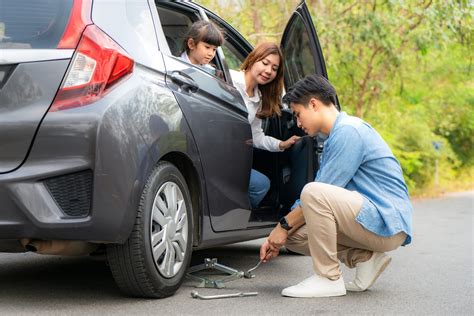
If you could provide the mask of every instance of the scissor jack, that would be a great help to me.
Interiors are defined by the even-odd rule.
[[[205,258],[204,263],[189,268],[187,275],[188,278],[198,282],[201,282],[195,287],[208,288],[223,288],[225,287],[224,283],[232,281],[244,277],[244,272],[229,267],[221,264],[217,263],[217,258]],[[205,270],[217,270],[229,275],[220,279],[214,280],[201,276],[194,275],[193,273]]]

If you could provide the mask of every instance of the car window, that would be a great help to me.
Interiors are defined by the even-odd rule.
[[[208,12],[207,14],[212,22],[219,26],[224,32],[226,40],[222,46],[222,50],[225,58],[226,63],[229,69],[238,71],[241,65],[249,52],[245,53],[245,49],[246,45],[239,42],[239,37],[235,32],[232,27],[221,20],[211,12]]]
[[[164,9],[166,8],[157,7],[157,9],[162,27],[164,33],[169,47],[171,52],[173,56],[179,57],[183,49],[183,45],[184,37],[187,31],[191,26],[193,22],[193,19],[186,15],[172,10]]]
[[[305,28],[302,18],[298,15],[296,15],[295,20],[288,33],[288,38],[289,40],[284,52],[284,64],[286,72],[285,77],[288,88],[292,86],[301,78],[303,78],[307,75],[316,73],[316,71],[310,46],[311,45],[309,36]]]
[[[32,0],[0,0],[0,49],[26,49],[41,48],[48,49],[57,47],[66,27],[72,6],[72,0],[46,0],[42,1]]]
[[[227,40],[222,47],[226,62],[229,68],[230,69],[235,70],[239,70],[241,65],[245,59],[245,57],[231,42]]]
[[[185,36],[194,21],[195,21],[199,18],[195,15],[182,13],[157,6],[157,9],[164,34],[172,55],[179,58],[184,49],[184,42]],[[218,57],[217,56],[210,63],[216,68],[216,72],[212,67],[212,74],[220,79],[224,79],[221,64],[217,61]],[[197,67],[196,65],[192,65],[193,67]]]

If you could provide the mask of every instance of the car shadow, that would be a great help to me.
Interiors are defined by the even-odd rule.
[[[7,307],[16,305],[19,297],[24,305],[35,304],[39,301],[44,301],[55,305],[58,309],[65,308],[70,304],[77,304],[77,300],[89,300],[94,303],[102,300],[111,301],[118,304],[126,304],[143,301],[141,299],[124,297],[117,288],[104,256],[95,258],[87,257],[72,257],[39,255],[32,253],[22,253],[18,254],[0,254],[0,305]],[[217,258],[217,262],[237,270],[245,271],[257,264],[259,260],[259,244],[254,242],[229,245],[208,249],[194,251],[192,257],[190,266],[204,263],[204,258]],[[183,283],[183,287],[191,287],[196,283],[187,279]],[[283,251],[280,255],[285,256],[290,255]]]
[[[114,300],[118,303],[134,301],[123,297],[116,286],[110,271],[104,260],[92,259],[88,257],[73,257],[49,256],[26,253],[24,254],[1,254],[0,277],[1,282],[0,291],[0,305],[5,307],[17,305],[19,297],[25,306],[34,305],[42,301],[55,306],[59,311],[71,304],[77,304],[78,299],[83,300],[100,301],[101,299]]]

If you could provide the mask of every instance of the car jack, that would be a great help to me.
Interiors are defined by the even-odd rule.
[[[195,287],[206,288],[225,288],[224,283],[239,279],[244,277],[244,271],[239,271],[221,264],[217,263],[217,258],[205,258],[203,264],[197,265],[189,268],[187,275],[188,278],[198,282],[201,282]],[[199,271],[208,270],[217,270],[229,275],[220,279],[214,280],[201,276],[192,274]]]

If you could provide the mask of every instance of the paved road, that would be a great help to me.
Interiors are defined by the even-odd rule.
[[[415,228],[414,243],[410,246],[396,251],[391,254],[394,259],[389,267],[372,289],[363,293],[350,293],[346,296],[337,298],[305,299],[284,298],[280,296],[281,289],[303,279],[312,273],[309,257],[284,254],[276,260],[262,266],[256,271],[257,277],[251,280],[240,280],[228,283],[229,288],[220,290],[207,289],[199,290],[204,294],[210,294],[243,291],[258,291],[259,295],[254,297],[208,301],[195,300],[190,297],[192,283],[186,282],[174,297],[162,300],[133,299],[121,297],[115,286],[110,273],[103,262],[84,258],[72,258],[23,254],[0,254],[0,314],[71,315],[120,315],[143,314],[163,315],[192,314],[268,315],[296,313],[300,315],[331,314],[404,314],[473,315],[473,262],[474,192],[447,195],[439,199],[416,201],[414,218]],[[256,263],[259,245],[263,241],[259,240],[196,253],[193,260],[198,261],[204,256],[218,257],[220,262],[244,270]],[[350,279],[353,271],[344,270],[346,280]]]

